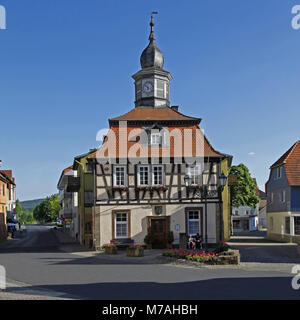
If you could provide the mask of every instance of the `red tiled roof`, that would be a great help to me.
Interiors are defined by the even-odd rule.
[[[1,173],[3,173],[11,179],[12,179],[12,170],[0,170]]]
[[[63,170],[63,174],[64,173],[71,171],[73,169],[73,165],[70,166]]]
[[[165,108],[140,107],[133,109],[127,113],[121,116],[109,119],[110,123],[112,121],[199,121],[200,124],[201,119],[187,116],[169,107]]]
[[[178,139],[175,144],[175,139],[170,139],[170,147],[152,147],[152,150],[156,149],[155,155],[161,157],[166,154],[170,153],[170,157],[182,157],[186,154],[186,150],[189,149],[189,156],[225,157],[228,156],[215,150],[204,135],[199,140],[199,132],[201,132],[199,125],[202,119],[187,116],[169,107],[161,108],[143,107],[135,108],[123,115],[115,118],[109,119],[110,129],[105,140],[96,153],[89,155],[89,158],[97,158],[102,153],[106,157],[108,156],[108,152],[104,152],[107,146],[107,139],[109,138],[111,149],[117,158],[130,156],[129,151],[135,146],[139,149],[133,157],[146,157],[145,153],[141,156],[141,148],[139,148],[139,141],[129,141],[128,137],[133,136],[138,136],[142,129],[142,122],[152,122],[153,124],[161,122],[171,122],[166,126],[170,133],[174,130],[180,130],[182,139],[178,146]],[[122,156],[120,151],[119,152],[123,144],[119,143],[120,139],[125,134],[127,134],[127,149]],[[120,121],[134,122],[129,126],[127,126],[127,132],[123,130],[123,134],[120,133],[121,130],[118,123]],[[190,131],[191,135],[187,140],[189,145],[184,145],[187,131]],[[199,155],[199,147],[198,140],[203,148],[204,154]],[[151,157],[151,148],[148,148],[148,156]],[[140,122],[140,124],[135,122]]]
[[[179,146],[175,144],[174,139],[170,139],[170,146],[165,148],[159,147],[152,147],[158,152],[154,154],[156,154],[160,157],[162,157],[164,153],[162,152],[169,152],[171,157],[176,157],[180,156],[183,157],[185,152],[188,150],[190,151],[192,156],[220,157],[224,157],[228,156],[217,151],[212,147],[207,138],[203,134],[203,140],[199,135],[201,131],[198,125],[186,125],[184,126],[179,126],[175,127],[176,131],[179,129],[182,135],[181,146],[181,150],[178,150]],[[120,142],[120,137],[121,135],[118,126],[111,126],[107,136],[113,144],[111,147],[117,158],[122,157],[119,153]],[[139,141],[128,141],[130,136],[138,136],[141,131],[141,127],[135,126],[137,127],[127,127],[127,154],[123,155],[123,156],[127,157],[131,148],[135,145],[139,145]],[[191,142],[188,146],[184,145],[185,138],[183,133],[185,129],[189,130],[191,134],[190,140]],[[103,143],[98,150],[98,152],[92,154],[87,158],[97,158],[101,152],[101,148],[106,148],[107,143]],[[203,155],[201,152],[200,147],[197,150],[196,145],[197,142],[201,143],[203,141]],[[148,148],[148,156],[151,157],[151,148]],[[138,150],[135,156],[138,157],[142,156]],[[175,128],[170,127],[168,132],[173,132],[171,131]],[[108,156],[107,150],[103,155]],[[109,138],[113,136],[113,138]]]
[[[284,165],[286,176],[289,184],[293,186],[300,186],[300,141],[297,141],[289,150],[274,163],[271,167],[271,169],[281,165]]]

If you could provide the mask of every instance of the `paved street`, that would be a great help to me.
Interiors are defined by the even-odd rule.
[[[300,299],[300,291],[291,289],[291,269],[293,265],[300,264],[300,260],[296,253],[295,245],[270,243],[261,238],[245,237],[234,237],[230,244],[240,249],[242,254],[242,264],[238,266],[207,266],[203,268],[167,264],[155,258],[162,253],[154,250],[146,251],[146,258],[126,258],[123,253],[116,256],[108,256],[101,253],[95,253],[83,248],[66,238],[57,235],[59,231],[54,231],[52,227],[38,225],[27,227],[27,235],[23,238],[13,239],[0,244],[0,264],[6,267],[8,282],[8,287],[5,294],[0,294],[0,298],[21,299],[25,296],[38,299],[42,297],[65,299],[201,299]]]

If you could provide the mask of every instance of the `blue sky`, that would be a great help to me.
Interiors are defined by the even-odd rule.
[[[97,145],[96,132],[108,125],[107,119],[125,113],[134,106],[134,91],[132,75],[140,69],[139,60],[142,51],[148,43],[150,13],[154,10],[159,11],[155,27],[157,42],[164,55],[166,68],[173,76],[170,92],[172,105],[179,105],[179,112],[203,118],[201,125],[212,144],[216,149],[234,156],[234,164],[245,163],[262,188],[268,177],[269,166],[294,143],[300,139],[299,129],[300,107],[300,32],[291,28],[291,10],[300,0],[255,0],[249,1],[231,0],[143,1],[131,0],[115,1],[91,0],[87,1],[65,0],[0,0],[7,10],[7,30],[0,30],[0,115],[1,119],[0,154],[3,169],[13,169],[17,184],[17,196],[22,200],[40,198],[56,192],[56,185],[62,169],[70,165],[75,156],[86,152]]]

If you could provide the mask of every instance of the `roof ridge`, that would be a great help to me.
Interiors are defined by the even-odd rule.
[[[300,142],[300,140],[298,140],[292,147],[290,150],[290,151],[287,156],[286,155],[285,162],[286,162],[291,154],[292,154],[294,150]]]
[[[286,161],[289,155],[291,154],[298,142],[300,142],[300,140],[295,143],[284,153],[269,167],[272,168],[273,168],[281,165],[286,163]]]

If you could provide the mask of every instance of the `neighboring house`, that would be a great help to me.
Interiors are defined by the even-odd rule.
[[[135,83],[135,108],[121,116],[109,119],[110,129],[100,148],[88,155],[87,159],[93,173],[95,189],[93,193],[85,190],[85,198],[91,206],[90,210],[85,209],[83,216],[85,221],[80,224],[86,229],[88,223],[93,223],[91,238],[95,247],[101,246],[112,241],[118,243],[143,243],[146,235],[151,234],[156,247],[165,247],[168,233],[172,231],[174,235],[174,244],[179,245],[189,235],[201,234],[204,240],[207,234],[208,243],[214,244],[225,238],[229,238],[230,223],[229,192],[227,184],[222,192],[219,187],[221,182],[220,176],[222,172],[227,174],[232,157],[215,150],[200,129],[201,119],[188,116],[179,112],[177,106],[169,107],[169,83],[171,79],[169,72],[163,70],[163,57],[156,45],[153,29],[153,21],[151,21],[151,31],[148,46],[141,55],[141,70],[133,76]],[[208,186],[207,198],[200,194],[204,184]],[[87,176],[83,173],[84,180],[80,176],[80,186],[86,186]],[[203,163],[199,164],[188,163],[193,159],[202,159]],[[81,166],[84,173],[86,166]]]
[[[258,213],[259,221],[259,228],[264,229],[267,227],[267,214],[266,216],[267,208],[267,200],[266,193],[262,191],[259,191],[260,202],[259,203],[259,215]]]
[[[256,231],[258,230],[259,220],[259,202],[256,206],[252,207],[244,205],[245,206],[233,207],[232,210],[232,222],[233,232],[235,233],[251,231]],[[258,188],[256,188],[256,193],[259,197],[260,192]],[[257,186],[256,180],[257,179],[253,178],[254,181]]]
[[[230,192],[229,181],[227,181],[227,184],[224,189],[222,193],[223,213],[223,233],[224,241],[229,241],[231,236],[231,197]],[[221,162],[221,165],[220,172],[223,172],[228,178],[229,176],[229,171],[232,164],[232,161],[233,157],[228,155],[228,156],[224,158]]]
[[[59,213],[59,217],[63,222],[63,230],[71,235],[72,237],[77,238],[78,236],[78,200],[77,193],[72,191],[74,190],[71,187],[74,182],[77,178],[77,171],[73,169],[72,165],[62,171],[57,187],[59,191],[59,201],[62,207]]]
[[[6,229],[7,214],[9,206],[9,196],[11,188],[10,186],[13,185],[15,186],[14,182],[4,173],[0,172],[0,241],[5,240],[7,236],[7,227]]]
[[[247,206],[233,207],[232,209],[233,231],[235,233],[247,231],[254,231],[258,230],[258,220],[259,204],[258,204],[254,207]]]
[[[78,219],[79,233],[78,235],[80,243],[87,246],[92,247],[94,246],[93,238],[95,222],[95,218],[93,209],[94,203],[94,175],[93,168],[90,163],[87,162],[87,157],[95,153],[96,149],[91,149],[88,153],[75,157],[73,164],[73,169],[77,171],[77,177],[75,183],[71,187],[73,191],[77,192],[78,198]]]
[[[16,202],[16,191],[15,178],[13,177],[12,170],[0,170],[0,172],[4,174],[9,178],[11,182],[9,183],[8,188],[9,189],[7,195],[8,198],[7,203],[7,212],[12,212],[15,210]]]
[[[269,179],[266,184],[267,202],[267,238],[273,240],[288,242],[293,242],[300,243],[300,141],[298,141],[270,167],[270,172]]]

